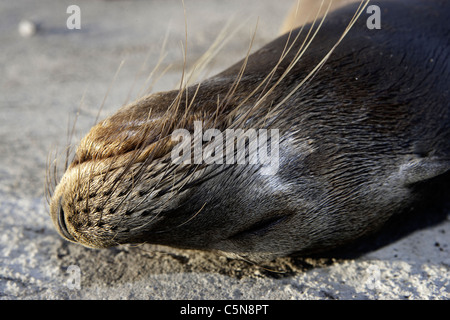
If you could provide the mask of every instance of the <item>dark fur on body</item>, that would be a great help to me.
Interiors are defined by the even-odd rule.
[[[413,186],[450,171],[450,117],[449,98],[450,68],[448,63],[450,34],[450,6],[448,1],[433,0],[375,1],[382,11],[382,30],[368,30],[363,14],[320,70],[294,93],[294,89],[317,66],[337,42],[357,7],[352,5],[329,15],[299,62],[285,75],[305,38],[308,26],[296,40],[299,29],[280,37],[232,67],[200,84],[176,91],[154,94],[125,107],[93,128],[79,146],[75,158],[53,194],[51,205],[51,215],[60,233],[67,239],[92,247],[107,247],[125,243],[154,243],[186,248],[224,251],[233,256],[255,260],[268,259],[297,252],[307,253],[334,248],[376,231],[393,215],[408,206],[415,197]],[[186,128],[193,132],[193,120],[203,121],[204,129],[211,128],[276,128],[280,130],[280,165],[276,175],[262,175],[260,165],[176,165],[170,162],[170,153],[174,144],[169,136],[176,128]]]

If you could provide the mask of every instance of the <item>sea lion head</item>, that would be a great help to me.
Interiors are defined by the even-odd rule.
[[[415,1],[417,7],[411,7],[408,1],[387,1],[381,3],[390,13],[383,19],[384,30],[373,33],[360,20],[344,39],[340,30],[346,27],[341,15],[354,17],[355,7],[344,9],[326,20],[310,48],[303,50],[309,36],[300,28],[275,40],[225,71],[197,85],[151,95],[122,108],[115,114],[93,127],[79,145],[75,156],[52,195],[50,209],[53,222],[62,237],[89,247],[102,248],[128,243],[153,243],[185,248],[217,250],[256,261],[297,252],[309,252],[333,248],[375,231],[397,212],[409,206],[414,196],[414,186],[450,171],[449,150],[448,65],[442,55],[430,62],[429,55],[448,51],[448,28],[446,24],[447,3],[436,1]],[[239,137],[246,137],[240,146],[249,151],[241,165],[238,160]],[[431,10],[437,18],[423,19],[423,10]],[[261,152],[265,150],[275,161],[261,161]],[[236,140],[226,140],[228,130],[234,130]],[[229,146],[234,160],[227,162]],[[431,39],[425,47],[418,39]],[[256,149],[259,161],[249,161],[255,153]],[[201,124],[200,135],[195,134]]]

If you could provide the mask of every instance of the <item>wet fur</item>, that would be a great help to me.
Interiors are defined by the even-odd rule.
[[[96,125],[80,143],[74,159],[51,196],[51,215],[59,232],[67,239],[92,247],[107,247],[125,243],[155,243],[187,248],[224,251],[233,256],[257,261],[298,252],[309,253],[336,247],[376,231],[393,215],[410,205],[416,196],[414,186],[450,171],[449,48],[449,27],[450,9],[448,1],[410,1],[376,1],[382,10],[382,30],[367,30],[365,18],[360,18],[342,40],[342,35],[359,6],[352,5],[339,10],[314,23],[285,34],[223,72],[203,82],[187,87],[181,85],[180,90],[153,94],[122,108],[114,115]],[[194,120],[204,121],[204,128],[276,128],[280,130],[280,169],[275,176],[262,176],[260,165],[173,165],[169,154],[175,143],[169,138],[174,129],[185,128],[192,132]]]

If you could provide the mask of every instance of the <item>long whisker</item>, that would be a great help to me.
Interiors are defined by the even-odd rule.
[[[154,85],[155,81],[155,80],[151,83],[149,87],[145,90],[145,88],[150,80],[152,79],[154,74],[160,66],[165,58],[167,57],[167,53],[165,53],[165,50],[169,36],[169,32],[170,28],[167,28],[166,32],[161,48],[158,60],[155,66],[147,78],[139,91],[138,96],[138,98],[143,97],[144,93],[148,93]],[[167,71],[170,66],[168,66],[162,73],[157,79],[158,79]]]
[[[224,109],[225,109],[228,104],[230,99],[234,94],[237,89],[240,82],[246,69],[251,50],[255,39],[258,26],[259,22],[259,18],[258,18],[254,31],[252,35],[250,43],[246,55],[239,71],[233,83],[225,96],[222,100],[222,106],[218,107],[216,112],[219,113]]]
[[[296,91],[303,86],[305,82],[309,80],[312,76],[318,72],[329,58],[356,22],[359,17],[362,13],[370,1],[371,0],[363,0],[358,8],[358,9],[345,30],[339,39],[335,44],[329,51],[326,56],[322,59],[310,73],[290,92],[271,110],[271,113],[275,112],[278,108],[286,102]],[[366,3],[363,6],[362,3]]]
[[[56,159],[52,161],[51,159],[53,158],[52,153],[50,150],[48,153],[46,164],[46,168],[45,189],[45,194],[48,206],[51,202],[51,198],[54,192],[55,188],[56,185],[52,183],[52,176],[51,169],[54,164],[56,160]],[[57,155],[55,153],[55,159]],[[53,148],[50,149],[52,150]]]
[[[112,87],[121,69],[125,62],[125,60],[122,60],[110,84],[104,97],[101,105],[97,113],[94,125],[98,123],[98,120],[102,111],[107,98]]]
[[[66,157],[65,162],[64,171],[66,171],[68,167],[69,157],[71,149],[71,148],[68,147],[71,146],[71,142],[73,138],[77,123],[78,118],[80,114],[80,111],[84,103],[85,96],[87,91],[87,87],[83,93],[80,103],[76,112],[75,118],[70,131],[67,135],[67,146]],[[69,130],[69,125],[68,128]]]
[[[133,81],[131,86],[129,90],[126,98],[123,104],[123,105],[127,105],[130,99],[131,95],[132,92],[134,88],[138,78],[143,72],[146,66],[151,53],[151,47],[150,47],[147,52],[147,54],[141,67],[136,73]]]
[[[205,202],[199,210],[187,220],[184,222],[172,228],[177,228],[181,227],[186,224],[193,220],[204,208],[206,206],[207,202]]]
[[[308,33],[305,38],[303,43],[298,50],[296,55],[287,68],[273,86],[247,111],[246,115],[236,122],[236,127],[245,122],[248,117],[252,111],[257,109],[257,108],[269,95],[286,76],[298,62],[306,51],[320,29],[321,26],[326,17],[326,15],[322,18],[321,22],[316,30],[309,40],[309,37],[313,29],[324,1],[322,0],[321,5],[311,26]],[[260,88],[262,84],[261,84],[245,99],[234,109],[234,113],[239,112],[241,108],[251,96],[254,93]],[[287,55],[287,52],[284,56],[282,55],[279,61],[272,70],[271,72],[275,72],[281,62]],[[297,41],[298,37],[303,29],[303,26],[300,31],[294,41],[296,41]],[[264,80],[268,80],[271,76],[270,72],[269,74]],[[331,5],[330,1],[327,11],[327,13]],[[295,44],[294,42],[291,47]]]

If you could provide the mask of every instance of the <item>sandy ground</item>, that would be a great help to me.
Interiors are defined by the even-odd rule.
[[[44,185],[48,152],[58,147],[60,152],[66,143],[68,127],[80,109],[73,143],[81,138],[92,125],[120,63],[124,63],[106,99],[101,117],[106,116],[140,94],[147,77],[158,61],[165,34],[168,34],[164,60],[158,70],[172,66],[154,87],[154,91],[173,89],[179,80],[183,61],[182,48],[185,32],[182,4],[179,0],[125,1],[79,1],[22,0],[0,2],[0,136],[0,298],[5,299],[450,299],[449,204],[428,209],[407,228],[394,229],[371,240],[355,255],[354,249],[330,257],[286,258],[258,266],[209,253],[179,250],[148,245],[140,247],[126,246],[105,250],[93,250],[63,241],[52,226],[44,194]],[[188,65],[200,57],[229,22],[234,34],[215,57],[208,70],[213,73],[230,65],[245,55],[258,17],[259,23],[254,46],[254,50],[274,38],[291,1],[242,0],[185,0],[188,20]],[[75,4],[81,8],[81,30],[70,30],[66,28],[67,6]],[[19,23],[23,18],[38,24],[38,32],[32,37],[21,36],[18,31]],[[79,108],[84,93],[83,105]]]

